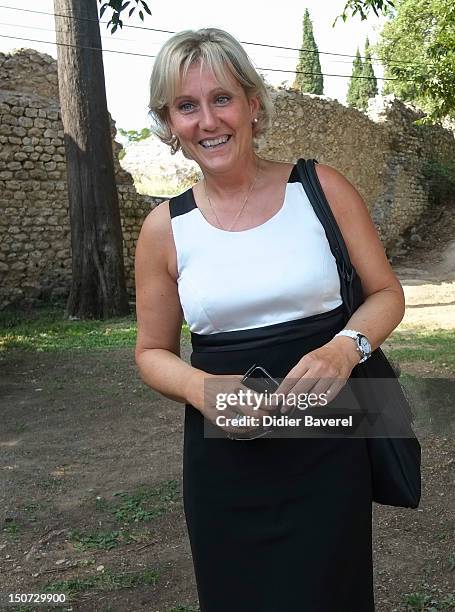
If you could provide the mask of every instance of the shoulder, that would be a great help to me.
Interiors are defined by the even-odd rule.
[[[315,167],[318,178],[325,195],[337,220],[340,221],[345,217],[357,214],[370,216],[366,205],[358,191],[354,186],[341,172],[330,166],[323,164],[316,164]]]
[[[167,232],[170,227],[170,204],[169,200],[165,200],[157,205],[148,213],[143,222],[141,229],[141,236],[152,237],[161,235]]]
[[[143,223],[137,243],[135,256],[136,262],[136,270],[140,269],[148,272],[153,269],[157,270],[166,271],[175,282],[178,276],[177,265],[177,256],[172,227],[170,209],[170,201],[164,201],[158,205],[148,214]]]
[[[170,216],[169,201],[164,201],[151,210],[146,217],[142,225],[139,236],[137,246],[137,250],[144,248],[152,255],[152,254],[161,256],[168,249],[172,235],[171,222]]]
[[[349,186],[353,187],[346,177],[340,172],[334,168],[330,166],[325,164],[317,163],[315,166],[316,172],[320,181],[322,186],[330,189],[337,188],[345,188]]]

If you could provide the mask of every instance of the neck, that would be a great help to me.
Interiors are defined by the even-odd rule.
[[[204,172],[204,179],[208,190],[217,200],[230,199],[237,194],[243,194],[250,189],[260,167],[260,159],[253,153],[247,160],[242,160],[235,169],[232,169],[225,173],[216,173]]]

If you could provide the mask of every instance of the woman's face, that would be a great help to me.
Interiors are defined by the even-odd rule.
[[[252,121],[257,116],[259,101],[256,96],[248,99],[243,89],[229,72],[228,87],[221,85],[212,71],[205,67],[201,69],[199,62],[191,65],[175,97],[169,108],[169,124],[172,131],[178,138],[182,147],[188,155],[198,163],[203,171],[219,173],[228,171],[240,166],[252,154],[253,146]]]

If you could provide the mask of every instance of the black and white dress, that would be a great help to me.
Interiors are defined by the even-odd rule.
[[[184,467],[184,506],[192,552],[201,612],[374,612],[371,525],[372,504],[370,471],[365,440],[357,438],[260,438],[249,442],[204,437],[204,416],[188,403],[185,408]],[[171,221],[178,262],[178,289],[184,315],[191,331],[192,348],[191,365],[213,374],[243,374],[254,362],[263,366],[275,377],[282,378],[308,352],[325,344],[345,325],[337,268],[323,229],[298,178],[295,166],[288,180],[283,205],[275,215],[260,226],[237,232],[224,231],[209,224],[198,208],[191,189],[170,201]]]

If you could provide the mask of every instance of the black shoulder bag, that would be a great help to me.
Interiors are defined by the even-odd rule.
[[[419,504],[421,493],[421,447],[411,427],[412,411],[395,372],[382,350],[378,347],[366,361],[354,367],[351,378],[370,379],[367,383],[370,388],[365,392],[366,386],[354,387],[360,403],[368,401],[372,393],[380,396],[381,400],[392,402],[394,411],[407,419],[408,437],[370,437],[366,439],[371,468],[373,501],[381,504],[394,506],[416,508]],[[308,160],[298,159],[297,168],[300,180],[318,218],[324,228],[332,252],[335,257],[340,279],[340,289],[347,321],[364,300],[360,279],[351,263],[345,243],[335,218],[326,199],[315,169],[316,160]],[[390,385],[374,387],[374,378],[390,379]],[[390,394],[386,399],[384,393]]]

